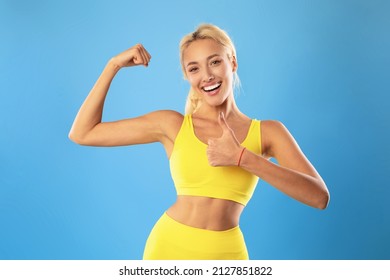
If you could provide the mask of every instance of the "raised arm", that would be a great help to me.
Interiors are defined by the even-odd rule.
[[[75,119],[69,134],[69,138],[73,141],[82,145],[97,146],[117,146],[156,142],[158,141],[163,142],[166,134],[160,123],[170,111],[156,111],[140,117],[112,122],[102,122],[102,115],[104,104],[110,85],[116,74],[122,67],[130,67],[140,65],[148,66],[151,56],[140,43],[131,48],[110,59],[97,81],[82,105]]]

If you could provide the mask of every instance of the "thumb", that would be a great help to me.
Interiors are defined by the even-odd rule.
[[[219,121],[220,126],[221,126],[224,131],[231,131],[231,129],[227,123],[223,112],[220,112]]]

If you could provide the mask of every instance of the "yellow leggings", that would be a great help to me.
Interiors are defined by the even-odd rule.
[[[196,228],[179,223],[164,213],[155,225],[150,234],[146,243],[143,258],[145,260],[248,260],[248,254],[242,232],[238,226],[228,230],[220,231],[208,230]]]

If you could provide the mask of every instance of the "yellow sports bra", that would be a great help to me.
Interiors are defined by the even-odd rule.
[[[195,135],[191,115],[185,115],[181,128],[176,138],[170,160],[170,165],[171,175],[176,188],[177,195],[183,195],[200,196],[230,200],[246,205],[251,198],[258,181],[258,177],[239,167],[232,166],[224,167],[213,167],[209,165],[206,153],[207,145],[198,139]],[[261,154],[260,120],[252,120],[247,136],[241,145],[256,154]]]

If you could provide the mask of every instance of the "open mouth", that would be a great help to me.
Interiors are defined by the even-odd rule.
[[[206,92],[208,92],[208,93],[218,89],[219,87],[220,89],[221,83],[216,83],[216,84],[209,86],[201,88]]]

